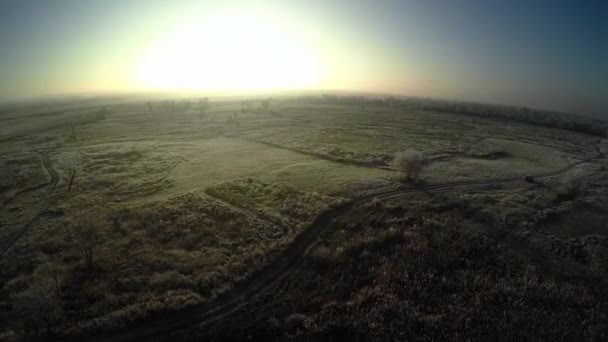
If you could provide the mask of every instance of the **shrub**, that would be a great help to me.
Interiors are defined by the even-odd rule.
[[[20,323],[20,328],[23,329],[24,333],[30,335],[35,335],[43,333],[45,331],[49,334],[54,330],[54,326],[63,319],[63,314],[61,305],[61,301],[56,291],[55,284],[48,279],[38,279],[33,282],[24,290],[13,296],[13,310]]]
[[[304,314],[296,313],[289,315],[285,320],[285,328],[288,330],[293,330],[300,329],[305,327],[308,319]]]
[[[156,288],[165,289],[169,289],[186,288],[194,286],[192,280],[188,277],[174,270],[164,272],[160,273],[154,273],[150,279],[150,285]]]
[[[399,170],[403,172],[407,181],[410,182],[416,180],[416,179],[422,170],[424,165],[422,154],[418,151],[410,148],[404,151],[397,152],[394,157],[393,163]]]
[[[581,192],[584,185],[584,177],[579,173],[575,173],[563,179],[558,189],[558,198],[566,200],[572,200]]]

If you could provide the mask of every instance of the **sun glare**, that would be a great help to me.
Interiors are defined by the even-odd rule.
[[[321,75],[320,66],[314,53],[285,27],[279,25],[269,17],[249,14],[217,14],[186,25],[162,39],[148,50],[139,67],[137,77],[141,86],[150,89],[176,89],[251,90],[299,88],[318,85]]]

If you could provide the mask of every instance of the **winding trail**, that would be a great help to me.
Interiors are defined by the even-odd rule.
[[[43,165],[45,169],[51,178],[50,183],[50,187],[48,191],[50,195],[55,189],[59,181],[59,176],[56,170],[54,169],[52,164],[46,152],[43,152],[37,151],[41,157]]]
[[[279,280],[308,253],[323,232],[328,231],[336,218],[345,213],[357,205],[373,199],[384,200],[395,198],[410,193],[465,186],[478,186],[525,182],[522,176],[509,178],[454,182],[409,188],[396,189],[367,194],[335,206],[322,213],[283,251],[281,255],[257,272],[236,284],[232,289],[205,303],[176,311],[154,315],[144,321],[136,322],[126,327],[88,338],[87,341],[119,341],[158,340],[171,339],[170,335],[189,327],[208,324],[225,317],[238,310],[245,305],[252,302],[261,294],[270,288]],[[570,164],[566,167],[556,171],[532,175],[536,179],[548,178],[564,174],[585,161]]]
[[[7,247],[0,253],[0,258],[4,258],[7,254],[14,246],[19,240],[23,236],[28,232],[31,227],[41,216],[45,214],[50,205],[50,202],[47,197],[43,206],[33,218],[25,224],[13,238],[9,243]],[[49,183],[44,184],[49,186],[47,193],[47,196],[50,196],[54,191],[59,181],[59,176],[57,172],[53,167],[52,163],[49,158],[47,153],[36,150],[40,157],[44,168],[49,175],[50,179]]]

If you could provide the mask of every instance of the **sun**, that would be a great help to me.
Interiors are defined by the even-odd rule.
[[[285,26],[280,25],[270,17],[262,15],[227,13],[210,16],[184,26],[164,37],[147,50],[137,69],[137,80],[140,86],[147,89],[216,90],[250,90],[306,88],[317,85],[321,77],[321,68],[313,50],[307,46]]]

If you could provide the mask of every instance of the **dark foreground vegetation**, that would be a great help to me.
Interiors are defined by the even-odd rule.
[[[234,317],[189,333],[189,339],[220,340],[328,341],[447,340],[604,340],[608,337],[608,261],[600,258],[592,260],[588,271],[583,277],[564,278],[532,260],[515,253],[508,244],[503,243],[506,232],[480,233],[466,229],[480,218],[460,219],[463,209],[436,200],[425,203],[415,202],[371,203],[356,210],[352,216],[340,219],[335,231],[328,234],[305,261],[271,293],[255,304],[249,306]]]

